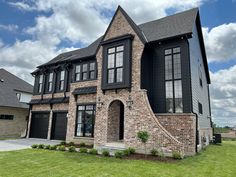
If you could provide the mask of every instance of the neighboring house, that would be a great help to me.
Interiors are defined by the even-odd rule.
[[[3,69],[0,69],[0,138],[17,137],[21,137],[26,136],[27,120],[29,113],[29,105],[28,103],[30,102],[33,91],[33,86],[23,80]]]
[[[66,141],[94,143],[94,148],[115,148],[134,147],[137,151],[142,152],[144,148],[136,136],[139,130],[149,131],[150,137],[146,149],[161,148],[167,153],[175,150],[190,155],[201,149],[202,146],[208,144],[212,137],[211,114],[209,96],[209,89],[210,79],[200,21],[199,12],[197,8],[143,24],[136,25],[121,7],[118,8],[104,35],[99,38],[88,47],[61,54],[50,61],[38,67],[36,71],[32,73],[35,77],[34,94],[31,101],[31,111],[28,137],[66,140]]]

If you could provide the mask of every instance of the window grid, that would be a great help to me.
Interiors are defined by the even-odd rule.
[[[41,93],[42,91],[43,77],[42,73],[39,77],[39,82],[38,89],[38,93]]]
[[[124,47],[122,44],[121,46],[113,47],[108,49],[108,56],[107,61],[108,59],[107,74],[108,78],[107,79],[108,84],[123,82],[123,65],[124,51]]]
[[[95,105],[79,105],[77,108],[77,114],[76,127],[75,136],[84,137],[92,137],[94,136],[94,132],[95,114]]]
[[[52,90],[53,77],[53,73],[50,73],[48,77],[49,77],[48,82],[48,91],[51,92]]]
[[[85,63],[76,65],[75,70],[75,81],[79,81],[83,80],[82,81],[88,80],[92,79],[91,80],[96,78],[96,63],[94,62],[88,62],[90,63]]]
[[[182,89],[181,70],[181,54],[180,47],[174,47],[176,48],[166,49],[165,52],[165,78],[166,98],[166,111],[170,113],[179,113],[183,112],[182,95]]]
[[[61,71],[60,74],[60,78],[59,87],[60,91],[64,90],[64,85],[65,81],[64,83],[65,77],[65,71]]]

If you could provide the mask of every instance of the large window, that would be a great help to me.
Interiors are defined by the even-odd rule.
[[[64,90],[65,80],[65,71],[64,70],[60,72],[60,76],[59,87],[60,91]]]
[[[123,82],[123,65],[124,51],[124,47],[122,44],[121,46],[113,47],[114,48],[109,48],[107,52],[108,52],[108,59],[107,57],[108,62],[107,71],[108,78],[107,79],[108,84]]]
[[[75,136],[86,137],[92,137],[94,136],[94,132],[95,114],[95,105],[79,105],[77,108],[77,114],[76,127]]]
[[[52,91],[53,77],[53,73],[50,73],[48,76],[48,92],[51,92]]]
[[[89,63],[85,63],[76,65],[75,70],[75,81],[88,80],[97,78],[96,77],[96,73],[95,75],[96,71],[95,73],[96,67],[95,62],[87,62]]]
[[[11,120],[15,119],[14,118],[14,115],[10,115],[2,114],[0,115],[0,119]]]
[[[43,76],[42,73],[39,77],[39,82],[38,89],[38,93],[41,93],[42,91],[43,80]]]
[[[173,48],[165,50],[165,80],[166,100],[166,111],[170,113],[179,113],[183,112],[182,93],[182,89],[181,70],[181,60],[180,47],[175,47],[177,48]]]

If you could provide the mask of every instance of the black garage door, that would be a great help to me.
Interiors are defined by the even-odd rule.
[[[49,113],[32,113],[31,124],[30,133],[30,137],[33,138],[40,138],[47,139],[48,132],[49,120]]]
[[[66,139],[67,123],[67,112],[60,112],[56,113],[53,113],[52,128],[51,135],[51,139],[60,140],[64,140]]]

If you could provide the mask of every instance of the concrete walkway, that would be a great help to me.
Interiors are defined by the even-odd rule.
[[[36,144],[54,145],[58,144],[62,141],[55,140],[51,140],[41,139],[28,138],[30,139],[23,139],[7,140],[0,140],[0,151],[8,151],[19,150],[24,149],[31,148],[31,145]]]

